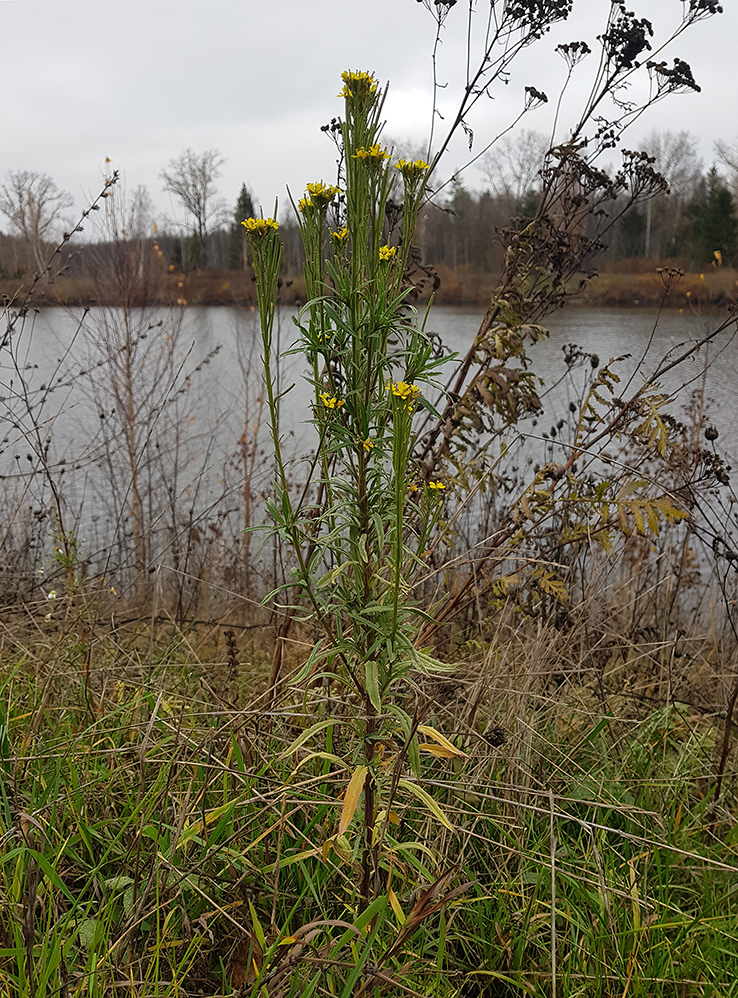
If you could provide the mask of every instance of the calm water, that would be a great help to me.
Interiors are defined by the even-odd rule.
[[[566,377],[563,346],[569,342],[597,355],[603,364],[617,357],[625,357],[615,366],[621,376],[620,392],[634,391],[665,357],[675,357],[715,328],[724,317],[667,312],[659,318],[650,310],[572,307],[548,318],[549,338],[530,347],[531,368],[546,381],[543,398],[547,412],[538,422],[539,431],[568,411],[568,403],[578,401],[589,366]],[[189,308],[184,314],[174,357],[182,379],[188,374],[187,420],[196,422],[205,439],[215,430],[215,452],[227,453],[243,431],[247,381],[251,384],[251,409],[258,393],[259,336],[255,313],[229,307]],[[43,414],[49,420],[61,409],[64,415],[54,426],[54,447],[72,460],[98,420],[94,367],[101,338],[94,309],[81,329],[76,310],[44,309],[20,336],[19,361],[36,393],[55,382],[61,385],[49,398]],[[687,388],[669,408],[681,417],[690,392],[704,388],[705,420],[720,428],[720,443],[733,457],[738,423],[738,341],[728,330],[662,379],[662,390],[674,394],[686,384]],[[298,356],[288,356],[283,361],[281,388],[290,388],[282,404],[282,430],[287,440],[293,437],[296,449],[309,431],[302,423],[310,418],[311,388],[301,379],[301,364]],[[447,349],[463,355],[472,341],[480,321],[481,309],[434,308],[427,328],[439,334]],[[294,310],[282,310],[279,335],[282,349],[287,351],[295,337]],[[169,334],[166,327],[149,332],[146,349],[156,355],[158,341]],[[7,386],[14,373],[0,354],[0,379]],[[217,349],[217,353],[199,370],[195,368]],[[520,428],[535,435],[534,428],[527,424]]]
[[[139,422],[135,446],[141,462],[148,522],[158,534],[148,555],[169,551],[175,537],[201,540],[204,529],[221,538],[224,550],[235,545],[243,527],[242,467],[238,441],[255,433],[260,387],[260,340],[255,312],[222,307],[186,309],[178,329],[164,311],[151,313],[152,327],[138,346],[133,371],[134,388],[150,418]],[[92,310],[82,326],[76,310],[48,309],[28,320],[15,338],[15,356],[22,380],[4,352],[0,359],[0,473],[7,517],[34,517],[52,504],[38,455],[38,440],[48,445],[48,459],[89,548],[103,552],[131,545],[130,487],[120,415],[121,365],[115,375],[105,362],[105,312]],[[564,460],[568,427],[557,433],[556,441],[541,439],[561,419],[570,419],[569,404],[579,402],[593,370],[588,363],[567,372],[562,347],[571,342],[597,355],[603,364],[619,356],[620,392],[626,399],[666,357],[676,357],[719,325],[724,316],[666,313],[656,323],[656,314],[647,310],[571,308],[548,319],[549,338],[530,347],[531,369],[545,380],[543,417],[525,420],[509,434],[512,472],[521,461]],[[720,430],[717,445],[730,464],[738,467],[738,339],[729,330],[663,378],[662,391],[675,394],[669,409],[681,418],[692,394],[702,389],[704,425],[714,424]],[[301,360],[295,355],[284,358],[280,381],[284,396],[280,426],[287,452],[298,455],[310,449],[311,390],[301,376]],[[465,354],[479,326],[481,310],[438,307],[432,312],[427,328],[438,334],[448,350]],[[260,490],[270,492],[272,466],[263,425],[253,479],[256,504]],[[294,309],[281,312],[279,336],[283,351],[295,340]],[[28,419],[27,404],[15,394],[23,381],[34,419]],[[41,429],[35,445],[32,439],[34,422]],[[120,554],[116,563],[124,566],[129,555]]]

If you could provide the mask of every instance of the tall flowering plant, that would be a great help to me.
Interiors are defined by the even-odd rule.
[[[426,618],[415,589],[443,507],[444,481],[422,484],[412,459],[416,412],[431,405],[440,361],[416,311],[410,307],[404,275],[418,211],[427,184],[428,163],[394,158],[381,142],[382,93],[373,75],[362,72],[343,73],[344,116],[341,127],[345,167],[344,189],[321,182],[310,183],[295,208],[305,250],[305,281],[309,300],[298,319],[299,346],[306,359],[306,376],[313,389],[312,412],[305,415],[315,424],[317,444],[312,476],[296,502],[290,490],[277,427],[272,348],[275,291],[281,254],[277,226],[272,220],[250,219],[244,223],[254,262],[264,345],[265,375],[279,475],[269,510],[275,529],[293,549],[295,566],[288,587],[298,590],[322,634],[299,676],[340,686],[358,706],[345,789],[339,820],[324,849],[360,863],[359,906],[379,897],[393,864],[392,803],[398,794],[412,794],[430,807],[435,818],[450,827],[448,819],[420,785],[418,726],[449,754],[462,754],[406,707],[409,690],[418,674],[443,667],[415,644],[419,622]],[[399,172],[404,186],[404,208],[401,232],[392,234],[387,227],[386,208],[393,177]],[[314,737],[325,738],[326,725],[318,721]],[[363,796],[363,820],[355,819]]]

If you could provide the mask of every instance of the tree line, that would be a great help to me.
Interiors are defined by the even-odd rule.
[[[706,168],[697,154],[698,139],[688,132],[654,131],[642,145],[662,180],[647,203],[628,208],[616,198],[608,209],[617,219],[600,263],[604,267],[629,259],[678,259],[695,270],[710,265],[738,265],[738,141],[715,143],[715,162]],[[481,180],[474,189],[455,176],[433,191],[419,214],[416,241],[421,261],[456,272],[462,269],[488,274],[497,272],[504,262],[507,241],[534,216],[550,145],[545,134],[526,129],[501,141],[477,161]],[[199,153],[187,148],[161,171],[162,188],[182,212],[185,220],[157,219],[153,200],[146,187],[137,187],[127,199],[124,226],[113,234],[105,224],[86,234],[86,241],[67,254],[66,271],[69,276],[86,276],[109,242],[153,240],[170,270],[180,272],[243,270],[248,263],[241,220],[256,213],[253,195],[244,182],[231,206],[218,189],[224,158],[217,148]],[[27,170],[9,171],[0,187],[0,215],[6,224],[0,234],[0,279],[21,279],[42,267],[50,246],[63,232],[74,199],[47,174]],[[303,258],[298,226],[290,216],[280,220],[285,251],[284,270],[289,276],[301,273]],[[416,153],[410,142],[387,142],[400,155]]]

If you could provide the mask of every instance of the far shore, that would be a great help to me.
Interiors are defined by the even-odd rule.
[[[667,293],[665,286],[674,261],[625,261],[636,266],[626,270],[621,264],[602,271],[580,290],[574,290],[580,281],[575,282],[569,304],[629,308],[662,306],[674,308],[738,303],[738,269],[724,267],[717,269],[708,266],[703,272],[686,272],[672,283]],[[145,301],[134,296],[127,302],[132,306],[190,305],[195,306],[256,306],[254,279],[248,269],[165,274]],[[496,276],[461,267],[453,271],[441,265],[438,269],[440,285],[435,295],[437,305],[486,307],[490,299]],[[120,292],[96,285],[92,278],[61,276],[30,302],[34,306],[116,306],[121,304]],[[305,286],[302,275],[282,278],[281,304],[299,306],[305,302]],[[22,298],[24,281],[0,279],[0,293],[18,302]]]

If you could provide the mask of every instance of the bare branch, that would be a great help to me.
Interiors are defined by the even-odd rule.
[[[55,227],[62,221],[62,213],[73,206],[73,199],[69,193],[59,188],[49,175],[33,171],[8,171],[5,182],[0,188],[0,212],[6,216],[13,229],[25,242],[39,271],[43,270],[45,263],[44,243],[53,240]]]

